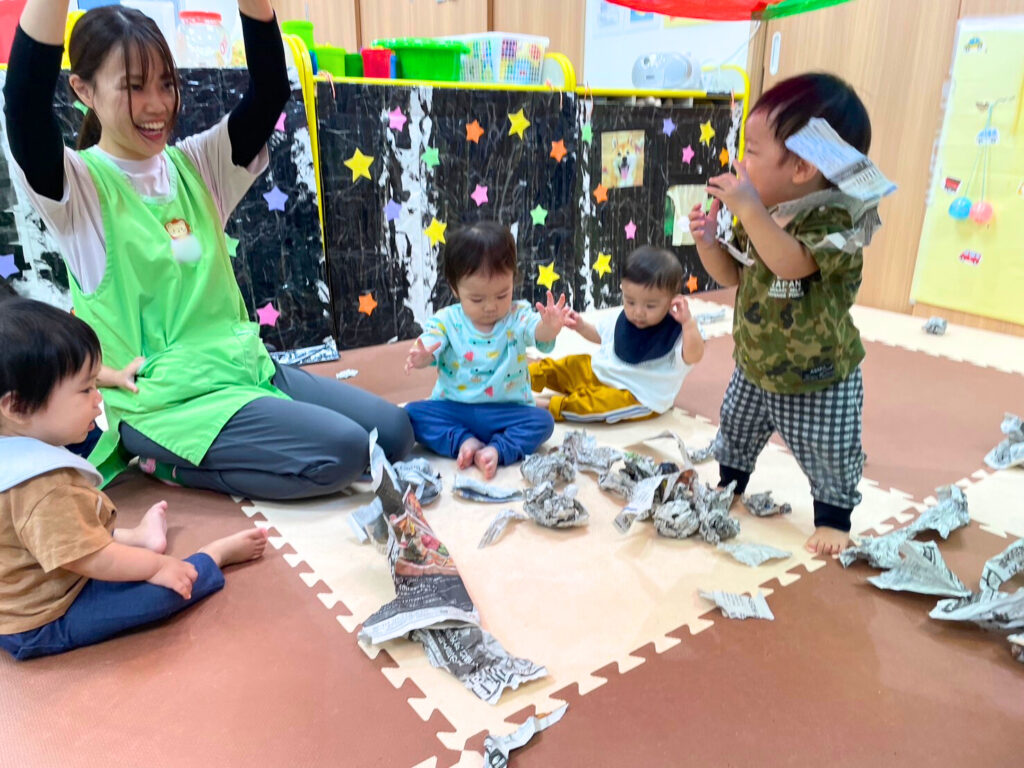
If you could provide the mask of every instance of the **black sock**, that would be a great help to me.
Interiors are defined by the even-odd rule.
[[[751,473],[746,472],[720,463],[720,478],[719,487],[725,487],[731,482],[735,481],[736,485],[733,492],[737,494],[742,494],[745,490],[749,481]]]
[[[851,528],[851,520],[852,508],[845,508],[814,499],[814,523],[816,527],[830,527],[845,532],[849,532]]]

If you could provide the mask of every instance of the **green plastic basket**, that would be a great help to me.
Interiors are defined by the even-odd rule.
[[[345,73],[346,77],[363,77],[364,73],[362,56],[357,53],[346,53],[345,58]]]
[[[314,26],[312,22],[304,20],[289,20],[281,23],[281,28],[284,33],[298,36],[304,41],[308,49],[312,51],[315,47],[314,34]]]
[[[459,41],[448,41],[425,38],[380,39],[373,42],[374,47],[387,48],[395,51],[398,58],[398,78],[439,81],[460,81],[462,54],[469,53],[469,47]]]
[[[316,57],[319,70],[328,72],[335,77],[344,77],[346,74],[346,64],[347,54],[346,49],[332,46],[318,46],[315,50]]]

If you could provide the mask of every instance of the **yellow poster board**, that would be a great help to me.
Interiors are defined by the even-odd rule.
[[[997,319],[1024,324],[1024,53],[1024,16],[995,19],[965,19],[959,23],[944,124],[936,150],[933,179],[929,192],[911,296],[912,300]],[[991,204],[991,217],[987,219],[985,203]]]

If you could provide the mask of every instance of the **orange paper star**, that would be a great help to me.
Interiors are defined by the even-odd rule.
[[[720,161],[722,166],[728,166],[730,159],[730,155],[728,149],[723,147],[723,148],[719,156]]]
[[[560,163],[568,152],[564,144],[564,140],[551,142],[551,149],[550,156]]]
[[[686,286],[691,294],[698,289],[698,283],[697,279],[695,275],[691,275],[687,281]]]
[[[606,202],[608,198],[607,195],[607,189],[604,184],[600,184],[593,190],[593,195],[597,203]]]
[[[371,293],[361,294],[359,298],[359,307],[358,311],[367,315],[370,316],[378,305]]]
[[[466,129],[466,140],[475,143],[479,143],[479,139],[484,134],[484,130],[475,118],[471,123],[467,123],[465,127]]]

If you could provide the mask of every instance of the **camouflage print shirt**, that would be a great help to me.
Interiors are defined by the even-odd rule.
[[[767,391],[783,394],[798,394],[824,389],[850,376],[866,354],[850,312],[862,280],[863,249],[879,225],[875,200],[867,203],[848,196],[833,188],[776,206],[770,212],[777,223],[803,244],[818,266],[820,271],[800,280],[781,280],[764,264],[739,223],[734,228],[735,246],[754,263],[741,267],[734,316],[735,361],[748,380]]]

